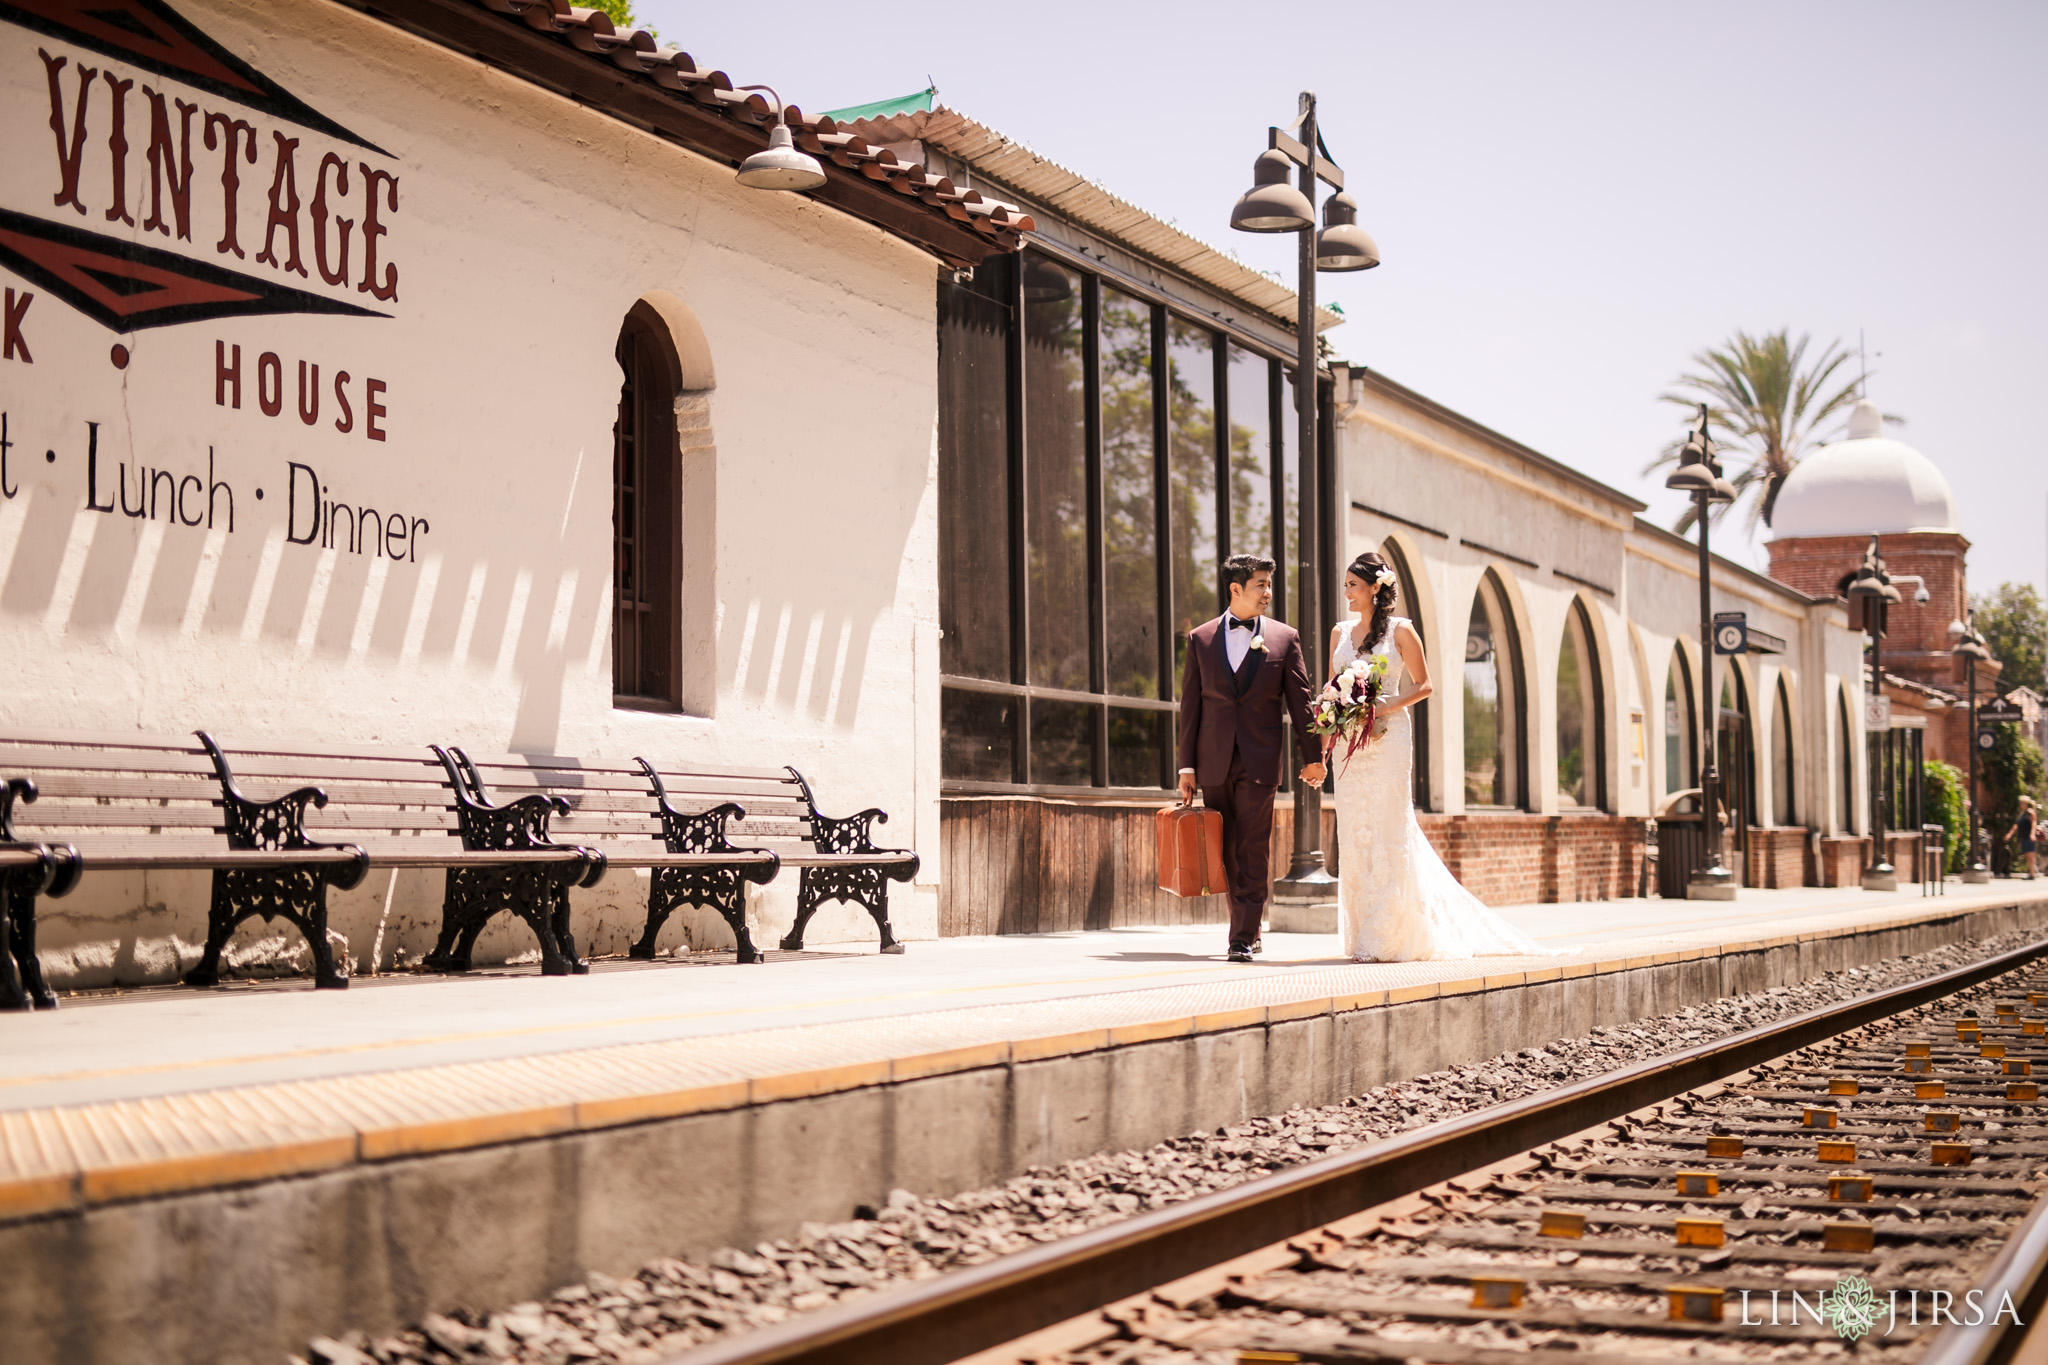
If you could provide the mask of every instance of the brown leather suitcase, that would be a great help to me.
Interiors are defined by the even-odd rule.
[[[1172,806],[1161,809],[1157,814],[1158,882],[1161,889],[1181,898],[1225,893],[1228,885],[1223,859],[1223,826],[1220,812],[1197,806]]]

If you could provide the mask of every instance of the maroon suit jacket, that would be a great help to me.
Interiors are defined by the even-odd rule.
[[[1233,746],[1240,752],[1247,777],[1256,782],[1278,785],[1281,779],[1282,719],[1291,715],[1299,748],[1306,756],[1319,752],[1315,738],[1309,734],[1311,693],[1299,632],[1269,617],[1260,622],[1266,650],[1251,652],[1260,661],[1241,697],[1226,654],[1224,618],[1220,616],[1191,631],[1182,682],[1178,737],[1178,769],[1193,768],[1200,787],[1221,786],[1228,772]]]

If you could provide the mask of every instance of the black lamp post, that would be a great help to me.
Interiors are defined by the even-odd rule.
[[[1978,751],[1975,670],[1979,661],[1989,661],[1991,656],[1984,638],[1975,630],[1973,616],[1951,623],[1946,631],[1954,642],[1953,651],[1965,660],[1968,707],[1968,838],[1969,860],[1961,879],[1967,883],[1988,883],[1992,878],[1981,854],[1978,818]]]
[[[1269,128],[1269,147],[1254,162],[1255,185],[1240,198],[1231,215],[1231,228],[1252,233],[1298,233],[1297,419],[1300,504],[1297,567],[1300,600],[1293,606],[1311,676],[1320,677],[1324,666],[1325,636],[1320,616],[1318,396],[1315,275],[1318,270],[1338,272],[1368,269],[1380,264],[1376,243],[1356,222],[1357,202],[1343,191],[1343,173],[1321,149],[1314,92],[1302,92],[1298,117],[1287,129]],[[1289,872],[1274,888],[1277,898],[1316,902],[1334,899],[1336,881],[1327,873],[1320,847],[1320,792],[1294,780],[1294,846]],[[1338,192],[1324,205],[1324,229],[1315,230],[1317,181]],[[1298,172],[1299,187],[1287,183]]]
[[[1737,880],[1724,864],[1722,854],[1720,784],[1715,723],[1718,716],[1718,696],[1714,689],[1714,642],[1712,636],[1710,516],[1713,506],[1735,501],[1734,487],[1723,477],[1708,430],[1709,416],[1707,405],[1702,403],[1680,454],[1680,464],[1666,480],[1666,487],[1689,494],[1694,499],[1699,536],[1699,580],[1703,694],[1699,710],[1701,729],[1701,786],[1702,826],[1706,847],[1704,865],[1694,870],[1688,881],[1687,899],[1734,900]]]
[[[1882,696],[1881,644],[1885,631],[1888,607],[1903,600],[1899,589],[1895,586],[1878,551],[1880,538],[1873,534],[1865,559],[1852,576],[1847,588],[1852,624],[1861,624],[1870,639],[1870,696],[1874,700]],[[1862,888],[1875,891],[1896,891],[1897,874],[1888,857],[1889,782],[1883,779],[1882,764],[1866,764],[1870,788],[1871,857],[1861,877]]]

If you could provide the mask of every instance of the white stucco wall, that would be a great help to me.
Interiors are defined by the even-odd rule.
[[[0,360],[0,406],[8,415],[7,497],[0,504],[0,640],[11,663],[0,719],[20,725],[325,740],[797,765],[833,814],[879,805],[893,814],[881,835],[925,852],[921,885],[893,888],[893,922],[903,938],[935,935],[938,783],[934,268],[929,255],[818,203],[740,188],[725,167],[338,5],[311,0],[179,0],[180,13],[309,105],[391,154],[377,153],[26,29],[0,24],[0,208],[153,246],[389,314],[384,318],[306,314],[186,322],[118,335],[24,275],[0,269],[6,287],[37,296],[19,321],[33,358]],[[717,377],[708,406],[715,452],[688,457],[685,558],[706,595],[683,605],[684,642],[709,666],[697,716],[614,710],[610,661],[611,439],[621,377],[612,352],[627,309],[654,290],[682,299],[703,329]],[[399,271],[395,300],[256,263],[273,177],[273,131],[294,138],[300,195],[326,151],[396,176],[399,204],[377,249]],[[204,876],[100,876],[41,914],[44,957],[58,984],[163,976],[203,938]],[[39,50],[70,59],[59,80],[70,120],[79,65],[137,81],[126,101],[128,207],[139,223],[149,192],[147,87],[195,103],[191,241],[109,221],[111,96],[101,82],[88,101],[79,213],[58,205],[48,77]],[[289,542],[291,461],[317,471],[333,500],[425,521],[401,560]],[[88,510],[88,423],[97,423],[98,488],[149,467],[232,486],[234,529]],[[334,908],[359,969],[388,892],[394,904],[383,954],[431,945],[440,874],[375,874]],[[221,152],[203,149],[203,111],[229,112],[258,130],[237,198],[243,259],[222,252]],[[645,883],[618,871],[579,901],[579,943],[615,951],[633,936]],[[814,921],[813,941],[873,938],[863,912],[834,906]],[[242,407],[216,404],[216,343],[241,349]],[[318,364],[328,390],[314,426],[294,413],[299,361]],[[255,370],[264,352],[282,359],[283,412],[259,411]],[[675,919],[663,942],[729,943],[714,915]],[[788,922],[797,878],[786,873],[756,907],[765,927]],[[365,379],[384,380],[383,442],[365,437]],[[350,371],[354,430],[334,430],[331,381]],[[530,949],[526,930],[496,928],[480,956]],[[363,176],[352,173],[348,215],[362,219]],[[108,359],[116,341],[133,353],[125,370]]]
[[[1410,609],[1422,624],[1437,690],[1429,708],[1429,790],[1435,811],[1464,814],[1462,647],[1476,591],[1489,570],[1502,585],[1522,654],[1529,754],[1528,809],[1550,815],[1561,811],[1557,777],[1557,667],[1573,600],[1585,604],[1604,700],[1605,810],[1621,815],[1650,816],[1664,793],[1664,682],[1674,649],[1685,649],[1692,678],[1699,679],[1697,558],[1687,547],[1637,526],[1632,505],[1387,390],[1354,380],[1338,432],[1347,558],[1393,540],[1421,581]],[[1863,764],[1855,763],[1857,810],[1841,812],[1834,775],[1841,760],[1833,699],[1860,675],[1861,645],[1838,604],[1809,602],[1799,593],[1725,564],[1713,579],[1713,610],[1743,610],[1752,626],[1787,641],[1783,655],[1750,655],[1734,660],[1749,690],[1755,732],[1757,822],[1769,824],[1775,809],[1771,759],[1778,680],[1784,676],[1794,711],[1794,820],[1825,833],[1862,830]],[[1861,745],[1861,711],[1851,709],[1852,743]],[[1638,754],[1633,723],[1641,716],[1643,750]],[[1716,687],[1732,661],[1716,659]]]

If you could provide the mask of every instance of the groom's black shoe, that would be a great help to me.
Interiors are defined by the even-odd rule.
[[[1231,945],[1228,952],[1228,961],[1235,963],[1250,963],[1253,959],[1250,951],[1245,947],[1238,945]]]

